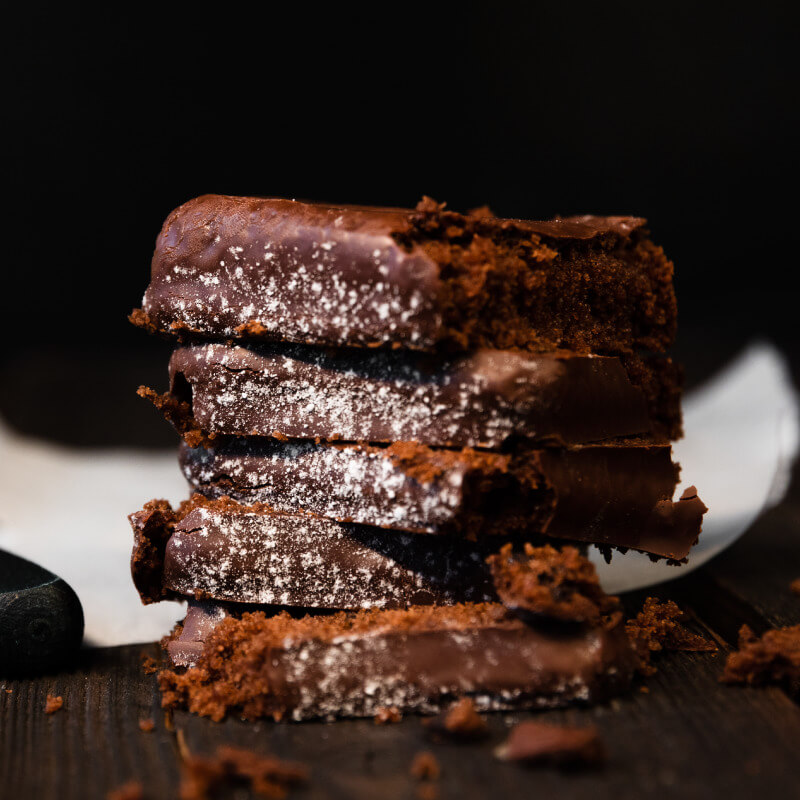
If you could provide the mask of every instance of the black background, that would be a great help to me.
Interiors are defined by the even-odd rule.
[[[730,5],[677,3],[519,3],[371,5],[366,12],[345,6],[276,8],[273,4],[175,7],[150,16],[132,7],[89,13],[33,7],[6,29],[7,193],[3,255],[3,350],[0,362],[0,413],[23,431],[83,444],[127,442],[162,444],[170,436],[131,391],[140,381],[163,386],[168,348],[125,322],[146,284],[154,238],[171,208],[200,193],[262,194],[351,203],[413,205],[424,192],[460,210],[486,203],[502,216],[547,217],[557,213],[633,213],[648,217],[654,238],[676,262],[681,332],[676,352],[687,355],[693,381],[750,339],[765,335],[793,353],[796,343],[796,217],[798,117],[796,35],[789,4],[763,2],[743,10]]]

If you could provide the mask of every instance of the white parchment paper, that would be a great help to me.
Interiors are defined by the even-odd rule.
[[[0,547],[35,561],[67,580],[79,595],[85,611],[87,642],[94,645],[112,645],[155,640],[163,636],[183,613],[178,603],[162,603],[143,608],[131,582],[129,567],[132,536],[125,516],[156,496],[177,503],[188,494],[174,452],[152,454],[129,450],[73,450],[12,434],[0,421]],[[608,566],[595,550],[593,556],[605,588],[612,593],[630,590],[678,577],[708,561],[742,534],[762,510],[779,501],[787,488],[790,467],[798,447],[798,401],[782,356],[772,347],[764,344],[752,346],[721,374],[684,400],[686,437],[675,446],[676,458],[681,464],[684,485],[695,484],[709,509],[699,544],[692,550],[688,565],[678,568],[652,562],[640,554],[616,554]]]

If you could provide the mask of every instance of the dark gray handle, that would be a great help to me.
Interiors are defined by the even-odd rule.
[[[52,573],[25,559],[0,551],[0,676],[25,675],[56,668],[67,662],[74,655],[82,640],[84,624],[82,608],[77,596],[67,583]]]

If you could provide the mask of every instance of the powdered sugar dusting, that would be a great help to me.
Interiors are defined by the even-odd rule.
[[[143,310],[166,329],[174,324],[197,332],[235,338],[245,326],[257,325],[262,336],[293,341],[322,341],[334,344],[386,342],[403,339],[413,346],[433,347],[442,318],[435,307],[435,289],[439,269],[420,252],[408,253],[396,244],[388,233],[347,230],[328,221],[313,225],[266,222],[237,227],[235,217],[211,219],[209,227],[225,229],[222,237],[192,227],[185,253],[180,246],[156,251],[162,258],[143,299]]]
[[[484,563],[489,547],[447,537],[415,536],[338,523],[316,517],[258,513],[231,513],[203,508],[193,511],[178,524],[166,548],[164,575],[166,587],[180,594],[206,596],[217,600],[321,608],[404,607],[415,603],[477,601],[495,599]]]
[[[347,519],[376,526],[431,533],[456,517],[463,508],[464,500],[463,488],[464,478],[470,467],[467,459],[454,463],[432,483],[423,483],[410,477],[402,465],[395,462],[385,450],[355,446],[344,447],[317,445],[311,442],[265,443],[258,446],[241,445],[228,451],[182,447],[181,467],[190,485],[210,497],[229,496],[243,503],[263,502],[283,512],[303,509],[336,519]]]
[[[321,438],[357,441],[416,441],[436,445],[499,447],[511,435],[522,432],[532,437],[540,433],[536,421],[549,412],[553,392],[564,370],[558,358],[486,350],[458,358],[432,360],[407,354],[368,350],[335,355],[319,350],[289,346],[257,349],[208,344],[177,349],[169,363],[172,381],[182,374],[192,387],[194,418],[207,432],[270,435],[277,431],[291,438]]]

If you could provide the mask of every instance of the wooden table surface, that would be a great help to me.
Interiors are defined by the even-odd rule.
[[[415,753],[430,748],[442,766],[440,798],[524,797],[625,798],[657,797],[800,798],[800,702],[796,689],[731,687],[718,683],[725,656],[735,644],[739,627],[745,622],[757,632],[800,622],[800,598],[789,591],[789,583],[800,576],[800,481],[796,473],[786,501],[763,516],[739,542],[704,568],[648,593],[674,599],[694,617],[694,624],[721,644],[717,654],[667,653],[657,661],[658,674],[646,680],[647,693],[636,688],[628,695],[601,707],[545,712],[540,719],[599,726],[610,757],[603,771],[571,774],[498,762],[492,752],[513,723],[532,714],[490,714],[491,739],[475,744],[431,743],[416,716],[397,724],[377,727],[371,720],[293,724],[227,722],[220,724],[178,713],[170,731],[160,710],[156,679],[142,669],[142,655],[157,655],[155,644],[83,651],[78,662],[68,671],[27,680],[0,680],[0,798],[77,799],[104,798],[108,791],[132,779],[142,781],[146,798],[176,798],[182,753],[211,753],[221,743],[235,744],[303,762],[310,768],[310,782],[289,795],[300,798],[413,798],[417,787],[408,770]],[[43,712],[48,693],[63,696],[64,708],[49,717]],[[637,610],[646,594],[634,594],[624,598],[629,611]],[[149,717],[157,723],[154,732],[141,732],[138,722]]]

